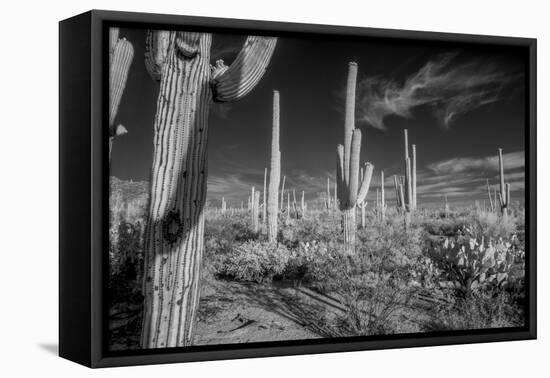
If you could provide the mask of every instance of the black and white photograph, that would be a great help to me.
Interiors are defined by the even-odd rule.
[[[524,52],[509,46],[443,43],[385,38],[354,38],[305,35],[254,35],[112,26],[109,30],[109,105],[108,110],[109,150],[109,234],[107,291],[108,315],[108,347],[111,351],[414,334],[434,334],[473,330],[510,329],[526,326],[526,150],[528,67]]]

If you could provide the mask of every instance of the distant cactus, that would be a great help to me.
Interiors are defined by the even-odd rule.
[[[355,99],[357,75],[357,64],[353,62],[349,63],[346,96],[344,138],[344,145],[338,145],[337,150],[337,179],[339,198],[339,206],[342,213],[342,223],[344,235],[344,243],[346,251],[351,254],[354,253],[355,248],[356,224],[356,205],[363,203],[368,193],[373,170],[373,165],[369,163],[365,163],[365,174],[360,186],[359,185],[360,152],[361,144],[361,131],[355,128]]]
[[[115,121],[122,95],[125,89],[130,66],[133,60],[134,52],[132,44],[124,38],[119,39],[119,28],[110,27],[109,32],[109,114],[109,162],[111,158],[112,145],[115,137],[123,135],[127,133],[126,128],[122,125],[115,125]]]
[[[331,207],[331,200],[330,183],[330,177],[327,177],[327,190],[326,195],[327,199],[326,200],[326,205],[328,211]]]
[[[290,202],[290,193],[287,193],[287,208],[286,215],[287,223],[290,219],[290,207],[291,209]]]
[[[415,211],[416,207],[416,146],[412,144],[412,168],[411,165],[411,159],[409,155],[408,134],[408,130],[404,129],[404,142],[405,164],[405,177],[399,180],[395,177],[395,184],[398,204],[398,208],[404,217],[404,221],[405,231],[409,227],[411,219],[411,213]]]
[[[305,193],[306,192],[302,191],[301,202],[301,213],[303,218],[305,218],[306,210]]]
[[[222,215],[225,214],[226,210],[226,203],[224,197],[222,197],[221,204],[221,211]]]
[[[499,169],[500,191],[498,194],[498,198],[501,209],[502,215],[506,218],[508,215],[508,211],[511,201],[510,184],[508,183],[505,184],[504,169],[504,164],[502,152],[502,148],[498,148]]]
[[[278,202],[279,196],[279,187],[281,170],[280,163],[281,156],[279,146],[280,113],[279,102],[279,91],[273,91],[273,115],[272,134],[271,157],[269,183],[267,209],[267,233],[269,242],[275,242],[277,238],[278,226],[278,218],[279,206]]]
[[[207,154],[208,121],[211,102],[229,102],[241,99],[256,87],[267,68],[276,44],[276,38],[249,36],[229,68],[219,59],[214,66],[210,66],[212,35],[208,33],[177,31],[148,31],[145,46],[146,67],[153,78],[160,82],[154,126],[154,147],[150,186],[150,201],[145,246],[144,306],[141,344],[143,348],[183,347],[191,344],[193,337],[193,328],[199,301],[199,282],[204,244],[204,209],[208,171]]]
[[[384,176],[384,172],[385,171],[381,170],[381,186],[380,209],[381,219],[383,223],[385,220],[385,214],[387,206],[385,202],[385,193],[384,180],[385,180]]]
[[[252,196],[251,194],[252,203],[251,220],[253,232],[257,233],[259,230],[259,212],[260,196],[260,192],[255,190],[255,187],[252,187]]]
[[[265,225],[266,224],[267,206],[266,196],[267,192],[267,178],[268,170],[269,169],[265,168],[264,172],[264,176],[263,195],[262,216],[262,221]]]
[[[486,182],[487,187],[487,191],[489,200],[490,207],[490,211],[493,212],[495,211],[495,205],[493,199],[491,195],[491,191],[489,183],[489,179],[487,179],[487,184]],[[495,200],[496,202],[496,197]]]
[[[283,211],[284,207],[284,197],[285,189],[284,191],[285,186],[286,176],[283,176],[283,178],[281,188],[281,202],[280,207],[281,205],[281,211]]]

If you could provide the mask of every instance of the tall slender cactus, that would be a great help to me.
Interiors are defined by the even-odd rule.
[[[291,192],[287,193],[287,205],[286,218],[288,222],[290,219],[290,208],[291,210],[290,201],[290,193]]]
[[[204,210],[207,180],[207,142],[209,109],[212,101],[227,102],[241,99],[259,83],[269,63],[276,44],[276,38],[249,36],[229,68],[219,59],[214,66],[210,65],[211,34],[195,32],[173,31],[147,31],[145,58],[147,68],[152,77],[160,83],[154,127],[154,146],[150,188],[150,201],[145,245],[144,306],[141,346],[147,348],[179,347],[191,345],[193,338],[193,327],[199,301],[199,281],[203,250],[204,234]]]
[[[272,132],[271,157],[268,196],[267,233],[269,242],[275,242],[277,238],[278,226],[278,216],[279,208],[278,201],[279,197],[280,171],[280,155],[279,140],[280,118],[279,95],[279,91],[273,91],[273,109]]]
[[[302,190],[301,203],[301,208],[302,218],[305,218],[306,210],[305,195],[305,191]]]
[[[365,172],[363,180],[359,180],[360,157],[361,141],[361,131],[355,128],[355,99],[357,75],[357,63],[351,62],[348,67],[348,72],[345,111],[344,134],[344,144],[339,144],[337,148],[337,184],[339,196],[339,206],[342,213],[342,224],[344,236],[344,243],[346,252],[350,254],[354,253],[355,249],[356,223],[356,205],[363,203],[368,193],[373,170],[373,165],[369,163],[365,163]]]
[[[127,133],[127,129],[123,125],[119,124],[115,126],[115,122],[122,95],[125,89],[128,76],[129,69],[133,60],[134,52],[132,44],[124,38],[119,39],[119,28],[110,27],[109,32],[109,162],[111,158],[112,147],[115,137],[123,135]]]
[[[387,206],[385,202],[385,197],[384,172],[385,171],[381,170],[381,190],[380,205],[381,219],[383,223],[385,220],[385,214]]]
[[[284,190],[286,178],[286,176],[283,176],[283,178],[281,188],[281,202],[280,207],[281,205],[281,211],[283,211],[284,207],[284,196],[285,190]]]
[[[295,214],[295,218],[297,219],[299,218],[297,202],[295,189],[293,189],[293,209]]]
[[[487,192],[489,200],[490,207],[490,211],[493,212],[495,211],[495,205],[493,201],[493,199],[491,195],[491,192],[489,183],[489,179],[488,178],[486,183],[487,187]],[[496,197],[495,200],[496,202]]]
[[[417,207],[417,200],[416,179],[416,145],[412,143],[412,168],[411,177],[412,195],[412,199],[411,203],[412,205],[412,210],[415,211]]]
[[[333,207],[335,210],[338,206],[338,193],[337,191],[338,185],[336,181],[333,186],[334,188],[333,206]]]
[[[331,201],[330,184],[330,177],[327,177],[327,193],[326,191],[327,201],[326,199],[327,210],[331,208]]]
[[[267,201],[266,197],[267,191],[267,178],[268,170],[269,169],[265,168],[264,173],[264,177],[263,194],[263,198],[262,217],[262,223],[267,224],[266,216],[267,214]]]
[[[502,152],[502,148],[498,148],[499,171],[500,191],[498,194],[498,198],[502,214],[504,217],[508,217],[508,210],[511,203],[510,192],[510,184],[508,183],[505,184],[504,169],[504,164]]]
[[[416,146],[412,144],[412,168],[411,165],[411,159],[409,155],[408,134],[408,130],[404,128],[404,143],[405,165],[405,175],[404,182],[402,182],[404,192],[402,197],[399,195],[398,205],[403,213],[405,230],[407,230],[410,224],[411,218],[411,214],[416,208]],[[396,191],[398,188],[396,185]]]
[[[251,194],[252,202],[252,209],[251,213],[252,227],[254,233],[257,233],[259,229],[259,216],[260,192],[253,187],[252,188],[252,196]]]

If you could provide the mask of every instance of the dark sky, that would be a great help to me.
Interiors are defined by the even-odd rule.
[[[212,105],[209,132],[209,158],[208,200],[215,204],[224,196],[231,206],[238,206],[249,194],[251,185],[262,188],[264,169],[269,163],[273,88],[280,91],[282,174],[287,176],[286,188],[304,191],[310,201],[326,188],[326,175],[335,176],[336,145],[343,142],[343,111],[348,62],[355,61],[359,67],[356,114],[357,125],[363,132],[361,161],[374,163],[375,175],[368,198],[373,199],[379,183],[379,169],[385,169],[387,199],[393,199],[392,174],[404,174],[403,129],[409,129],[409,141],[417,145],[418,185],[419,206],[441,204],[446,193],[452,205],[465,205],[486,199],[485,178],[493,185],[498,184],[497,147],[504,149],[507,181],[511,183],[513,200],[524,201],[525,99],[525,57],[522,51],[484,46],[438,45],[421,42],[386,40],[350,40],[284,37],[279,40],[267,72],[257,87],[243,100],[222,106]],[[145,30],[123,28],[120,33],[134,44],[135,55],[117,118],[130,132],[114,142],[111,166],[112,174],[122,179],[148,180],[152,159],[153,124],[158,87],[146,71],[143,59]],[[233,60],[246,36],[214,34],[211,60],[223,56],[227,65]]]

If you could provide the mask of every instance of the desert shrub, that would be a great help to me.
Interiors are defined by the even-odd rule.
[[[472,213],[471,219],[472,233],[478,237],[485,236],[486,239],[497,239],[501,237],[505,238],[510,236],[515,233],[517,230],[515,217],[511,216],[505,217],[495,213],[486,211],[477,211]]]
[[[116,242],[111,241],[109,252],[109,286],[113,291],[120,292],[128,291],[134,293],[139,292],[139,282],[141,281],[143,272],[143,248],[144,226],[141,222],[132,223],[124,221],[121,221],[116,228]]]
[[[291,219],[289,223],[284,223],[280,230],[280,235],[279,240],[290,248],[296,248],[300,242],[327,242],[342,239],[341,233],[340,218],[329,212],[321,212],[315,217],[311,216],[299,219]]]
[[[311,285],[318,290],[330,294],[338,299],[342,305],[342,311],[336,316],[331,318],[327,317],[319,320],[325,328],[329,329],[331,334],[335,336],[352,336],[396,333],[401,329],[400,322],[400,312],[408,306],[415,290],[407,285],[407,278],[400,272],[396,270],[390,273],[385,270],[380,259],[374,254],[356,254],[352,256],[346,255],[344,249],[334,247],[325,249],[322,246],[320,256],[309,267],[308,273],[314,280]]]
[[[494,328],[522,326],[524,317],[521,308],[516,305],[510,295],[506,292],[500,292],[496,293],[488,292],[479,292],[457,300],[453,303],[442,305],[432,311],[433,315],[426,327],[428,331],[451,330],[465,330]]]
[[[371,258],[376,258],[381,259],[380,264],[382,264],[386,270],[392,270],[396,268],[403,268],[415,264],[422,253],[423,235],[422,229],[416,225],[413,224],[404,232],[402,222],[394,217],[394,221],[383,224],[377,224],[358,231],[357,235],[359,242],[357,248],[357,253],[371,255]]]
[[[345,307],[344,313],[336,318],[334,328],[338,336],[357,336],[381,334],[391,334],[401,331],[401,311],[406,309],[413,297],[411,289],[397,277],[389,273],[379,273],[369,272],[369,273],[353,276],[339,282],[340,286],[337,291]]]
[[[428,219],[423,222],[422,226],[428,234],[436,236],[440,236],[451,237],[461,233],[461,231],[464,227],[468,225],[468,220],[464,217],[451,217],[449,218],[440,218]]]
[[[270,281],[276,276],[282,274],[287,264],[290,257],[290,252],[285,246],[278,244],[254,241],[249,241],[241,244],[234,245],[232,249],[225,254],[218,257],[214,263],[214,270],[219,276],[226,277],[241,281],[247,281],[261,283]]]

